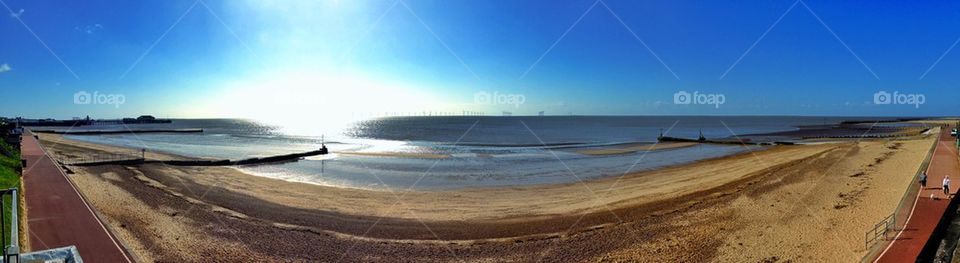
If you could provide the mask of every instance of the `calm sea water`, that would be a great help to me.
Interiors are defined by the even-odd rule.
[[[193,119],[175,120],[173,124],[82,127],[91,129],[204,128],[203,134],[69,135],[77,140],[172,153],[185,156],[236,159],[301,152],[317,149],[322,139],[334,153],[291,163],[241,167],[236,168],[255,175],[300,182],[343,187],[436,190],[475,187],[565,183],[658,168],[739,153],[750,149],[741,146],[719,145],[702,145],[684,148],[608,156],[590,156],[577,153],[578,149],[612,147],[625,143],[654,142],[661,132],[668,136],[696,138],[701,131],[707,138],[722,138],[740,134],[750,134],[793,130],[800,125],[832,124],[845,120],[866,118],[831,117],[710,117],[676,116],[614,117],[559,116],[555,117],[405,117],[364,120],[332,134],[293,135],[285,132],[283,126],[269,125],[254,121],[231,119]],[[403,153],[403,156],[372,156],[349,154],[344,152],[387,154]],[[425,158],[417,154],[438,154],[452,156],[448,158]]]

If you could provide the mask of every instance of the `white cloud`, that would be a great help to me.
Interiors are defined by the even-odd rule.
[[[11,17],[18,18],[23,15],[22,14],[26,11],[23,9],[19,9],[19,11],[10,13]]]
[[[0,73],[11,71],[13,69],[9,64],[5,63],[1,65],[0,66]]]
[[[97,23],[97,24],[88,25],[84,26],[79,26],[75,27],[76,32],[80,32],[88,34],[92,34],[104,28],[101,24]]]

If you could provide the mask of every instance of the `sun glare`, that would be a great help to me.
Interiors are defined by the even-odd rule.
[[[298,134],[313,135],[338,131],[357,120],[386,115],[393,115],[420,111],[425,108],[437,108],[441,106],[430,95],[418,92],[413,88],[376,82],[366,78],[342,75],[337,76],[306,73],[293,73],[268,77],[228,86],[222,90],[221,99],[210,105],[210,111],[229,114],[233,117],[253,119],[283,126],[290,132]]]

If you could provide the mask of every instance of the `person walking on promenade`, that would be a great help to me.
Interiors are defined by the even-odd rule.
[[[950,192],[949,188],[950,184],[950,180],[949,175],[948,175],[944,177],[943,182],[942,188],[944,193],[948,199],[950,196]]]
[[[927,175],[925,170],[919,177],[918,181],[921,188],[921,190],[926,188],[927,179]]]

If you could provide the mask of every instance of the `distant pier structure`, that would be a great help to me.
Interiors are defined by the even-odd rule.
[[[149,115],[142,115],[136,118],[108,119],[92,119],[88,116],[84,118],[74,118],[70,120],[42,119],[18,119],[21,126],[35,126],[58,127],[72,127],[81,126],[104,125],[138,124],[165,124],[174,122],[168,119],[159,119]]]

